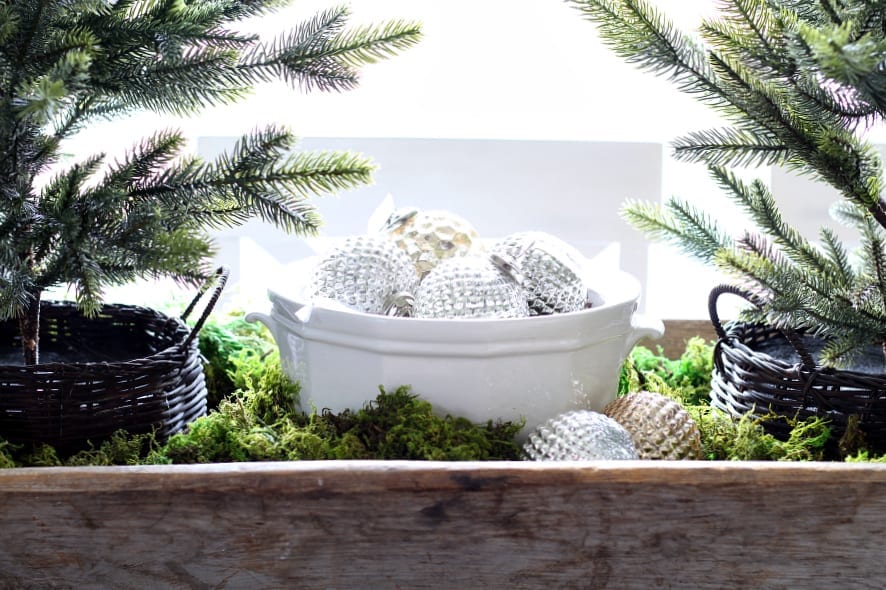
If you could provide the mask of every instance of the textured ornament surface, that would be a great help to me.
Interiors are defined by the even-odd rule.
[[[700,432],[696,423],[679,403],[661,394],[642,391],[624,396],[609,403],[604,409],[604,413],[620,423],[630,433],[641,459],[663,459],[667,460],[698,459],[702,457],[702,450]]]
[[[530,435],[523,448],[528,458],[538,461],[589,460],[608,459],[614,460],[637,459],[638,455],[629,432],[613,419],[600,413],[584,410],[578,410],[559,415],[536,428]]]
[[[531,315],[542,315],[578,311],[585,307],[587,300],[587,289],[582,276],[583,256],[573,247],[562,240],[544,232],[520,232],[507,236],[498,242],[491,248],[493,253],[507,256],[514,260],[518,269],[525,279],[523,285],[526,292]]]
[[[424,276],[441,261],[449,258],[464,256],[482,249],[477,232],[468,221],[450,212],[438,210],[400,210],[392,215],[385,230],[390,238],[402,249],[406,252],[413,261],[420,276]]]
[[[383,235],[359,235],[349,237],[322,257],[314,269],[310,280],[308,296],[312,298],[325,297],[336,301],[356,310],[374,314],[384,313],[386,304],[398,293],[414,293],[418,283],[418,276],[410,259],[404,252]]]
[[[444,260],[423,278],[415,296],[414,316],[424,318],[504,318],[525,317],[529,315],[527,303],[520,286],[504,273],[486,256],[469,256]]]

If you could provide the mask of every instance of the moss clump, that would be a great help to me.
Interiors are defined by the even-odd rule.
[[[13,449],[9,442],[4,440],[0,439],[0,469],[17,467],[13,453]]]
[[[518,458],[519,449],[513,439],[523,424],[504,423],[476,425],[462,418],[436,416],[429,405],[403,387],[391,393],[381,390],[377,398],[358,411],[346,411],[341,413],[303,414],[292,411],[275,412],[269,401],[275,398],[274,389],[249,389],[239,398],[223,400],[216,411],[192,423],[186,433],[175,435],[149,459],[154,463],[191,463],[274,460],[351,459],[485,460]],[[277,384],[276,395],[280,394],[280,382],[269,380]]]
[[[646,384],[647,379],[653,376],[668,385],[679,401],[685,405],[706,405],[709,399],[711,375],[713,368],[713,345],[698,336],[689,340],[684,352],[679,359],[672,360],[664,356],[660,346],[656,353],[645,347],[639,346],[634,348],[622,368],[619,384],[619,396],[629,392],[647,389]]]
[[[886,463],[886,454],[880,455],[875,455],[866,450],[862,450],[845,458],[846,462],[861,462],[882,463]]]
[[[355,452],[368,458],[430,460],[488,460],[492,459],[517,460],[521,455],[519,446],[514,442],[515,436],[523,426],[523,422],[489,422],[477,425],[464,418],[435,416],[431,404],[412,393],[408,387],[401,387],[390,393],[381,388],[375,400],[356,412],[346,411],[336,416],[329,414],[323,416],[334,428],[338,434],[330,450],[333,458]]]
[[[263,325],[250,323],[238,317],[233,317],[222,323],[212,321],[205,324],[199,334],[198,345],[204,360],[203,365],[208,393],[208,408],[215,409],[220,401],[242,387],[243,372],[248,368],[253,375],[264,358],[274,350],[274,344],[268,331]]]
[[[734,418],[710,406],[687,406],[687,410],[698,425],[701,433],[703,452],[706,459],[713,460],[781,460],[804,461],[822,460],[831,434],[825,420],[815,417],[800,421],[792,421],[790,434],[787,440],[781,440],[765,432],[762,425],[766,418],[753,418],[746,415],[739,418]]]
[[[159,447],[154,433],[138,434],[132,435],[123,430],[119,430],[97,447],[92,446],[88,449],[76,453],[65,459],[63,464],[69,466],[102,465],[135,465],[145,462],[145,458]]]

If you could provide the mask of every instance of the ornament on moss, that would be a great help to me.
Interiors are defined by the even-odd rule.
[[[416,208],[405,208],[396,211],[387,219],[382,231],[409,255],[415,265],[420,277],[424,276],[441,261],[449,258],[465,256],[482,249],[477,232],[468,221],[448,211],[436,210],[423,211]]]
[[[531,231],[512,234],[498,241],[492,248],[493,253],[512,258],[524,279],[523,286],[525,290],[531,315],[543,315],[579,311],[588,305],[587,288],[583,279],[583,256],[573,247],[555,236],[542,232]]]
[[[309,285],[309,299],[327,298],[359,311],[375,314],[394,313],[404,294],[414,293],[418,283],[418,276],[410,259],[400,248],[383,236],[359,235],[349,237],[325,254],[314,268]]]
[[[630,434],[626,429],[613,419],[603,414],[586,410],[578,410],[561,414],[538,427],[530,435],[524,446],[524,451],[528,458],[538,461],[589,460],[609,459],[614,460],[637,459],[638,454]]]
[[[644,391],[639,391],[619,398],[609,403],[604,409],[604,413],[618,422],[630,433],[641,459],[663,459],[668,460],[699,459],[702,455],[700,431],[696,423],[679,403],[661,394]]]
[[[529,311],[522,289],[512,274],[513,270],[505,261],[496,256],[469,256],[446,259],[435,267],[420,283],[415,298],[414,316],[422,318],[505,318],[528,317]]]

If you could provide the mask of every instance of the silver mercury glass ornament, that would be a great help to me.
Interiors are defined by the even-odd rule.
[[[495,254],[508,256],[515,260],[516,266],[524,277],[523,287],[526,291],[531,315],[544,315],[577,311],[589,306],[588,291],[583,279],[583,256],[573,247],[562,240],[544,232],[519,232],[505,237],[496,243],[491,250]]]
[[[323,256],[313,270],[308,289],[308,297],[312,299],[323,297],[331,299],[359,311],[375,314],[398,315],[409,315],[403,302],[409,299],[404,294],[414,293],[418,283],[418,276],[410,259],[404,252],[383,235],[358,235],[346,238],[341,244],[333,248]]]
[[[383,226],[382,231],[407,253],[414,263],[421,278],[441,261],[448,258],[465,256],[480,249],[479,237],[473,226],[463,218],[447,211],[437,210],[422,211],[416,208],[404,208],[393,212]]]
[[[511,266],[500,256],[471,256],[447,259],[441,262],[422,279],[415,296],[414,317],[425,318],[504,318],[525,317],[530,314],[525,297]]]
[[[559,415],[536,428],[530,435],[523,448],[527,458],[538,461],[593,460],[605,459],[612,460],[623,460],[638,459],[638,454],[630,434],[626,429],[613,419],[603,414],[586,410],[576,410]]]

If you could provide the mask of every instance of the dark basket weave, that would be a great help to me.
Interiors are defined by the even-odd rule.
[[[48,443],[62,452],[75,451],[100,442],[121,428],[133,434],[155,431],[161,442],[206,412],[206,385],[196,337],[223,289],[228,273],[227,269],[220,268],[209,300],[192,330],[184,322],[197,303],[209,289],[201,289],[179,320],[148,308],[105,303],[97,317],[85,318],[71,302],[41,302],[40,364],[29,366],[18,363],[0,365],[0,436],[14,443]],[[0,357],[8,361],[22,355],[18,321],[0,322]]]
[[[819,416],[828,419],[833,436],[838,438],[845,432],[849,418],[855,416],[869,446],[880,449],[886,448],[886,375],[883,371],[882,351],[874,346],[865,353],[868,357],[875,360],[876,373],[820,367],[813,355],[824,343],[819,339],[799,332],[781,331],[771,326],[732,322],[723,327],[717,313],[716,304],[720,294],[731,293],[754,302],[753,296],[735,287],[723,285],[712,289],[709,301],[709,310],[713,326],[719,338],[714,350],[714,365],[711,384],[711,405],[736,416],[747,414],[759,417],[771,414],[789,419]],[[786,420],[765,420],[762,425],[768,432],[782,439],[790,433],[790,426]],[[762,351],[776,348],[790,353],[776,358]]]

